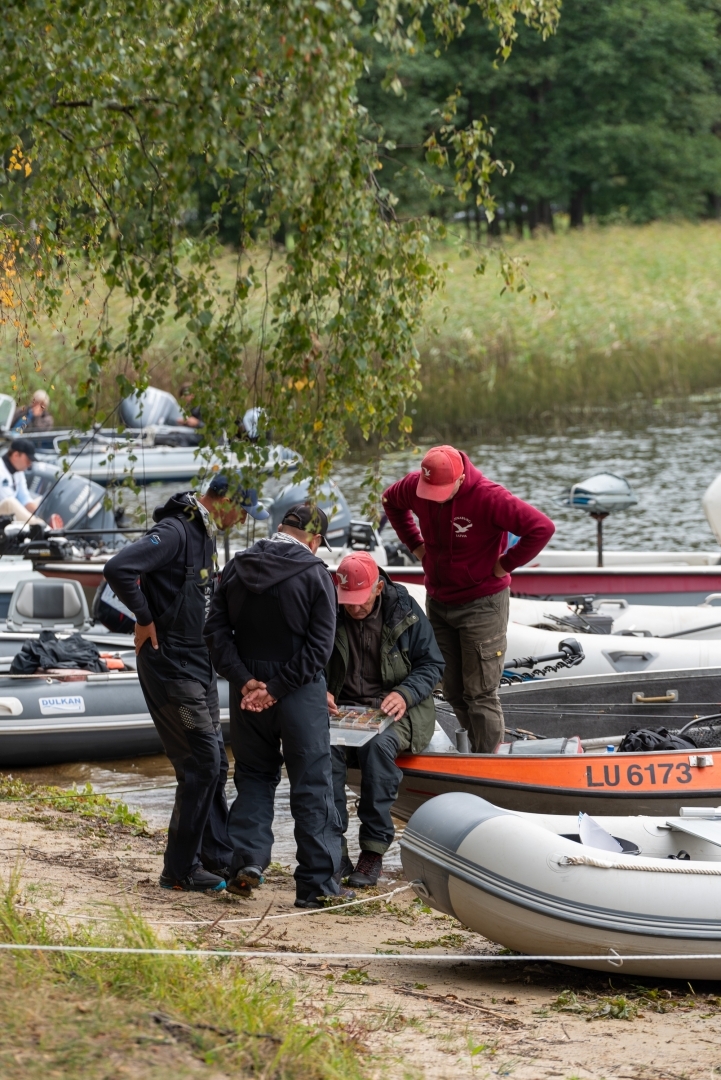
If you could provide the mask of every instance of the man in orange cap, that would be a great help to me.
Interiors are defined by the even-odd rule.
[[[400,539],[423,563],[427,593],[427,613],[446,663],[443,691],[462,726],[467,729],[473,752],[493,752],[504,736],[504,721],[498,692],[506,647],[511,571],[535,557],[550,540],[555,526],[543,513],[484,476],[463,453],[449,445],[431,448],[422,459],[420,471],[410,473],[383,492],[383,508]],[[520,539],[509,548],[509,533]]]
[[[444,664],[429,621],[403,585],[391,582],[367,552],[353,552],[343,559],[336,570],[336,587],[340,608],[333,651],[326,669],[329,712],[338,713],[338,704],[379,708],[395,722],[360,748],[332,747],[334,798],[343,826],[341,878],[348,875],[352,888],[375,886],[381,873],[383,856],[395,837],[391,811],[403,772],[394,764],[398,753],[409,749],[416,754],[427,747],[435,728],[435,707],[431,693],[440,680]],[[345,834],[348,824],[345,790],[347,765],[361,769],[361,794],[358,808],[361,855],[355,868],[349,858]]]

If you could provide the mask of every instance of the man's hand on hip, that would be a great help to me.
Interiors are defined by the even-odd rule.
[[[151,623],[143,626],[136,623],[134,634],[134,641],[136,656],[139,652],[148,639],[150,639],[153,649],[158,650],[158,643],[156,630],[154,622]]]
[[[502,565],[499,558],[493,568],[493,574],[498,578],[502,578],[507,576],[508,572]]]
[[[394,721],[398,721],[405,715],[407,708],[407,703],[400,693],[393,691],[387,695],[381,704],[381,710],[387,715],[391,716]]]
[[[420,546],[413,550],[412,554],[421,562],[425,556],[426,552],[425,544],[421,544]]]

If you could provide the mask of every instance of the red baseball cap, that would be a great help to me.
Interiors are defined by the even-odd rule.
[[[443,503],[449,498],[456,482],[464,473],[463,460],[459,451],[448,445],[442,445],[429,450],[424,457],[421,464],[421,474],[416,491],[417,495],[422,498]]]
[[[338,600],[340,604],[361,605],[367,602],[379,577],[378,565],[369,553],[361,551],[351,553],[343,558],[336,571]]]

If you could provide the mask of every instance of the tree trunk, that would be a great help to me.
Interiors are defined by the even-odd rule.
[[[553,213],[549,199],[542,198],[538,201],[537,210],[538,222],[552,232],[554,231],[554,222]]]
[[[518,238],[523,240],[524,230],[524,214],[522,208],[522,200],[518,199],[515,204],[514,217],[514,222]]]
[[[577,228],[583,227],[584,222],[585,198],[585,191],[581,189],[577,189],[571,196],[570,205],[570,227]]]

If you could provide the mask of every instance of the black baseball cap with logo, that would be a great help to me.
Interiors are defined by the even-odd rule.
[[[287,511],[282,520],[281,524],[315,535],[320,535],[322,544],[331,551],[331,549],[326,537],[329,522],[327,516],[321,508],[313,504],[307,503],[298,504]]]

